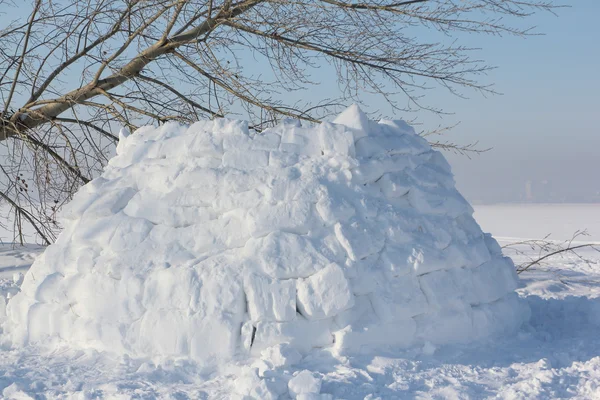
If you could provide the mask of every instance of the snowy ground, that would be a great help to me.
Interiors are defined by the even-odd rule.
[[[585,229],[589,232],[589,237],[585,240],[600,242],[600,204],[499,204],[497,205],[483,205],[475,206],[475,218],[485,231],[492,232],[495,237],[510,240],[510,237],[529,238],[541,238],[551,234],[550,238],[558,240],[565,240],[570,239],[575,231]]]
[[[335,399],[410,399],[414,398],[459,399],[503,398],[520,399],[576,398],[585,399],[600,398],[600,257],[600,253],[584,248],[583,255],[590,263],[573,256],[550,259],[550,265],[523,273],[519,294],[528,300],[532,313],[531,321],[516,336],[465,346],[417,349],[410,352],[347,357],[337,357],[326,351],[315,353],[288,369],[292,372],[309,369],[322,379],[321,393],[331,394]],[[183,361],[165,362],[114,357],[106,354],[58,347],[51,353],[37,351],[34,347],[19,351],[4,349],[0,354],[0,391],[4,398],[120,398],[227,399],[242,398],[234,393],[252,382],[252,370],[249,366],[237,365],[210,375],[203,372],[197,365]],[[600,242],[600,205],[578,206],[488,206],[476,207],[476,216],[484,229],[495,234],[503,245],[519,239],[541,238],[550,232],[556,240],[569,239],[575,229],[587,228],[591,235],[584,240]],[[4,245],[0,250],[0,286],[4,292],[15,290],[19,279],[18,272],[24,272],[39,248],[31,247],[14,250]],[[277,376],[290,375],[276,370],[268,384],[286,393],[285,380]],[[517,264],[524,257],[515,255]]]
[[[20,283],[22,282],[23,277],[33,262],[36,256],[45,249],[44,247],[36,245],[16,246],[9,244],[4,244],[0,242],[0,316],[4,309],[4,299],[9,298],[18,292]]]

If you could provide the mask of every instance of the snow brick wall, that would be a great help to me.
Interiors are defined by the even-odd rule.
[[[480,229],[466,200],[456,190],[449,164],[403,121],[371,121],[354,105],[332,122],[304,128],[298,121],[288,121],[259,134],[249,132],[246,122],[222,119],[198,122],[188,127],[170,123],[157,127],[143,127],[131,135],[121,132],[117,152],[101,176],[83,187],[62,213],[64,229],[56,243],[48,247],[27,273],[20,293],[8,302],[4,330],[14,345],[57,341],[137,356],[188,357],[210,366],[238,357],[258,355],[282,343],[295,354],[305,354],[315,347],[330,347],[342,353],[392,346],[396,348],[428,343],[436,345],[471,341],[516,330],[529,314],[514,292],[518,281],[511,260],[503,256],[496,241]]]

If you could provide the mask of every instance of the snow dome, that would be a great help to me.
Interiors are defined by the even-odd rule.
[[[408,347],[429,342],[435,345],[470,341],[515,330],[529,315],[514,291],[517,281],[513,265],[490,235],[484,234],[472,216],[473,210],[456,189],[447,161],[403,121],[371,121],[354,105],[332,122],[304,128],[298,121],[288,121],[261,133],[249,132],[246,122],[222,119],[198,122],[188,127],[170,123],[157,127],[143,127],[127,137],[122,133],[117,152],[101,176],[83,187],[62,213],[63,233],[35,262],[26,276],[20,292],[8,304],[4,329],[14,344],[61,342],[136,356],[187,357],[208,365],[257,353],[284,342],[303,354],[318,346],[344,353],[384,347]]]

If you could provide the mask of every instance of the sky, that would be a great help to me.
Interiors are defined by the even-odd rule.
[[[541,13],[517,23],[523,26],[536,26],[536,31],[545,34],[526,38],[507,36],[464,35],[459,38],[462,45],[480,48],[473,56],[497,68],[480,80],[485,83],[492,83],[499,95],[485,96],[471,92],[468,99],[459,98],[442,89],[428,91],[425,103],[453,114],[442,116],[425,111],[407,115],[395,113],[395,118],[412,120],[416,118],[422,130],[432,129],[438,126],[459,124],[441,139],[463,144],[478,142],[480,148],[492,148],[484,153],[468,157],[446,153],[455,174],[459,190],[473,203],[524,202],[600,202],[600,38],[600,25],[597,20],[600,10],[600,0],[562,0],[571,7],[557,10],[557,16],[547,13]],[[313,87],[306,93],[306,99],[316,101],[330,96],[335,84],[327,80],[321,86]],[[383,100],[365,96],[366,108],[390,115],[390,109]]]
[[[428,101],[455,114],[441,118],[427,113],[419,113],[419,118],[425,126],[450,125],[461,122],[445,137],[459,143],[479,142],[481,148],[493,148],[487,152],[470,158],[448,154],[460,190],[472,203],[519,202],[600,202],[600,25],[596,19],[600,14],[600,0],[573,0],[567,3],[572,7],[558,10],[556,16],[549,14],[537,15],[526,21],[545,35],[525,38],[476,36],[466,38],[467,44],[482,48],[477,55],[489,64],[497,67],[483,81],[495,84],[494,89],[503,95],[485,97],[475,94],[464,100],[440,91],[428,94]]]
[[[506,24],[521,27],[535,27],[534,32],[540,34],[526,37],[465,34],[458,36],[459,44],[480,49],[471,55],[496,68],[480,79],[480,83],[491,84],[498,95],[463,92],[468,98],[464,99],[451,94],[441,88],[428,91],[422,102],[451,114],[443,116],[426,111],[405,114],[393,110],[381,99],[366,95],[360,97],[365,111],[418,122],[417,130],[427,131],[438,127],[459,124],[439,140],[465,144],[478,142],[478,148],[491,150],[469,157],[446,153],[454,172],[458,188],[470,202],[477,204],[516,202],[559,203],[600,202],[600,69],[600,1],[596,0],[556,0],[555,4],[564,4],[570,6],[556,10],[556,14],[542,12],[522,20],[506,18]],[[302,94],[306,100],[317,101],[331,96],[336,87],[331,75],[322,70],[321,84]],[[431,35],[426,31],[418,34]]]

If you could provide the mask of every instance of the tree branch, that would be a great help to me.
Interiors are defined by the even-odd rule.
[[[226,10],[222,10],[213,18],[208,18],[198,26],[188,31],[170,38],[165,42],[159,41],[140,53],[117,72],[104,79],[93,82],[79,89],[74,90],[61,97],[54,102],[33,110],[27,113],[17,112],[13,115],[8,123],[3,122],[0,126],[0,141],[19,134],[42,124],[56,117],[77,104],[102,94],[121,85],[136,76],[150,63],[161,56],[174,51],[178,47],[193,41],[202,35],[209,33],[225,20],[233,18],[245,12],[264,0],[245,0]]]

